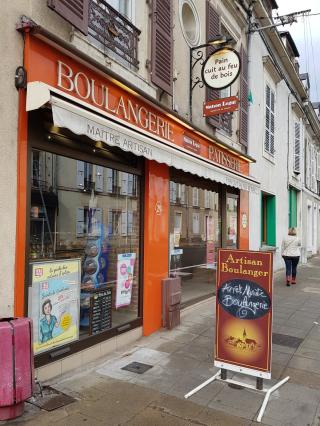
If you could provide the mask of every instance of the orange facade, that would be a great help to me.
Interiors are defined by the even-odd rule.
[[[155,137],[160,143],[172,145],[187,150],[184,140],[185,135],[194,140],[199,148],[197,153],[190,151],[190,157],[194,156],[200,158],[241,175],[249,175],[249,162],[245,158],[208,139],[172,116],[147,102],[139,95],[106,75],[92,69],[89,64],[80,63],[73,57],[26,33],[25,56],[25,66],[27,70],[28,82],[40,81],[64,93],[93,107],[100,109],[106,114],[124,123],[130,123],[132,128]],[[161,280],[168,276],[169,224],[169,166],[146,160],[145,175],[144,222],[143,314],[144,334],[148,335],[161,327]],[[27,113],[25,109],[25,91],[21,89],[19,101],[18,151],[18,185],[17,218],[15,294],[15,315],[25,315],[25,279],[26,227],[27,171]],[[241,218],[244,214],[249,220],[249,196],[247,191],[240,191],[239,240],[239,247],[247,250],[249,239],[249,225],[242,227]],[[225,160],[221,165],[221,158]]]

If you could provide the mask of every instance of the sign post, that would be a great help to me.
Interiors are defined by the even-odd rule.
[[[272,322],[273,260],[273,254],[269,252],[263,252],[238,250],[218,249],[216,289],[216,327],[214,365],[221,369],[215,375],[184,396],[188,398],[201,389],[216,380],[234,384],[266,394],[256,421],[260,423],[271,393],[288,381],[289,376],[279,382],[268,390],[263,388],[263,379],[271,379]],[[246,383],[227,378],[227,370],[257,377],[257,387]]]

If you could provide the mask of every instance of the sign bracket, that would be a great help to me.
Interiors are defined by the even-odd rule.
[[[264,393],[265,395],[264,399],[260,408],[259,413],[257,417],[257,422],[261,422],[263,416],[270,397],[272,393],[287,382],[291,378],[288,376],[275,384],[275,385],[268,389],[263,388],[263,378],[257,378],[257,386],[251,385],[246,383],[231,379],[227,378],[227,369],[220,369],[217,373],[195,388],[183,396],[186,400],[202,389],[211,383],[215,381],[219,381],[243,387],[260,393]]]

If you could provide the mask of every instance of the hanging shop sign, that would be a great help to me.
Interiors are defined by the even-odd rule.
[[[80,295],[81,263],[80,259],[71,259],[69,260],[38,262],[32,264],[32,315],[34,328],[33,331],[33,345],[35,354],[61,346],[79,339],[79,315]]]
[[[116,308],[118,308],[130,305],[131,302],[134,272],[134,267],[135,263],[136,253],[126,253],[124,254],[118,254],[117,269],[117,276],[116,299]]]
[[[208,117],[225,113],[229,112],[233,112],[237,110],[239,105],[239,99],[235,96],[230,96],[232,97],[223,98],[211,101],[205,102],[203,105],[203,115],[204,117]]]
[[[240,55],[234,49],[227,47],[217,49],[214,53],[207,57],[203,65],[202,70],[202,79],[205,85],[210,88],[220,90],[229,86],[236,80],[239,75],[241,66]]]
[[[272,279],[273,275],[272,264],[272,253],[250,251],[219,249],[218,256],[216,294],[216,341],[214,362],[215,366],[225,369],[244,373],[263,378],[271,378],[271,352],[272,330]]]

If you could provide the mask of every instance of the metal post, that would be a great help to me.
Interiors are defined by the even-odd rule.
[[[221,380],[227,380],[227,370],[225,369],[221,369],[221,377],[220,375]]]
[[[256,382],[256,389],[259,390],[263,390],[263,378],[257,377]]]

